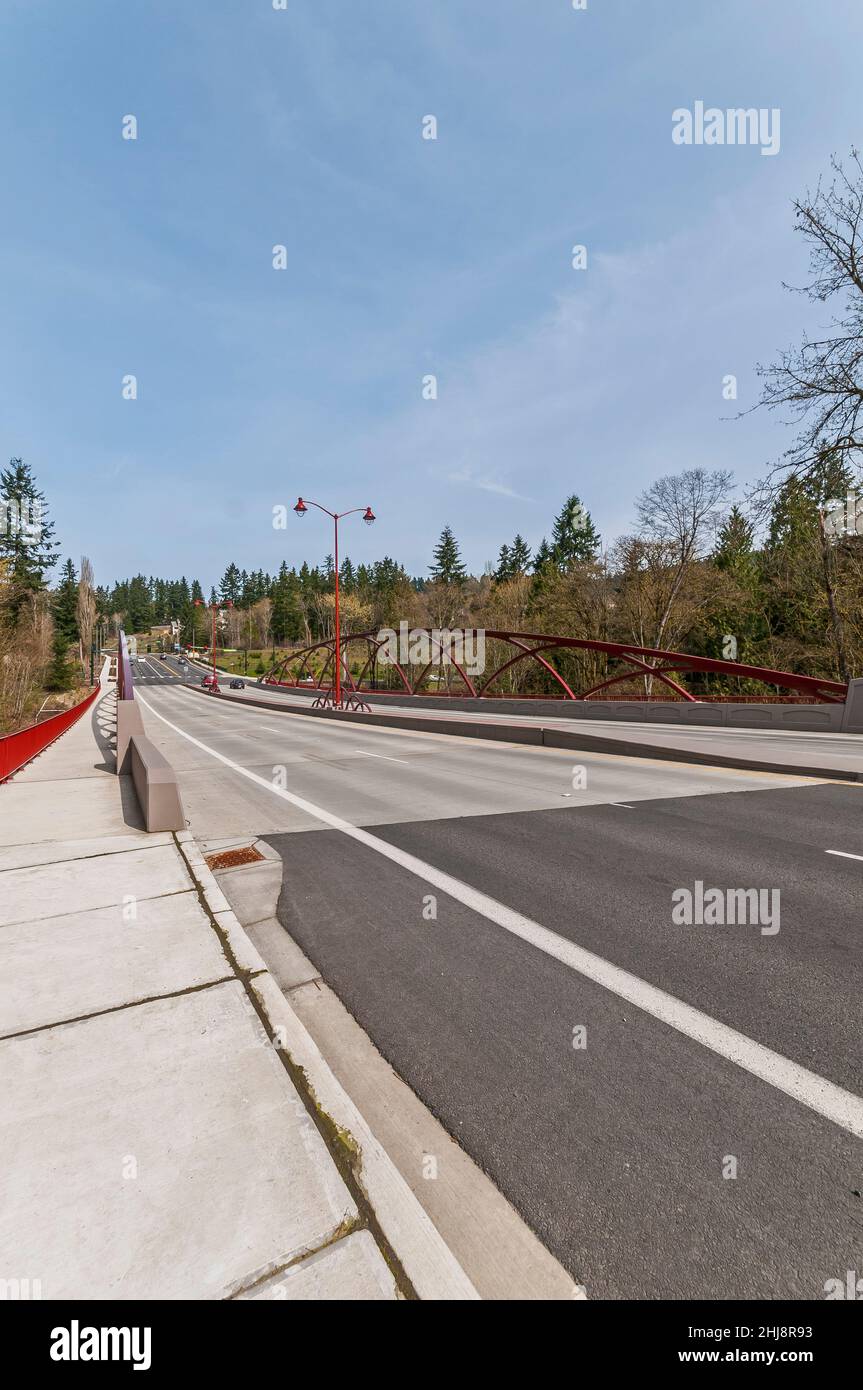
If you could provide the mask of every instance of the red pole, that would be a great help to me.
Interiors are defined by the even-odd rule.
[[[334,559],[335,567],[335,705],[337,709],[341,708],[340,642],[339,573],[338,538],[338,514],[334,518],[335,540],[335,555]]]
[[[213,622],[212,637],[213,659],[213,677],[212,690],[215,691],[217,687],[216,664],[216,606],[213,604],[212,613]]]

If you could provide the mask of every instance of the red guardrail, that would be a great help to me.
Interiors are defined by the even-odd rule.
[[[133,676],[127,641],[124,631],[120,630],[118,637],[117,670],[117,691],[119,700],[130,700],[134,698]]]
[[[0,738],[0,783],[5,781],[57,739],[80,718],[93,703],[100,693],[100,687],[96,686],[86,698],[77,705],[37,724]]]

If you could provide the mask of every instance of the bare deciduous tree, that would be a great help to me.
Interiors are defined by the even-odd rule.
[[[651,640],[643,644],[663,648],[675,607],[692,575],[694,566],[712,544],[733,484],[733,475],[727,470],[706,471],[702,468],[693,468],[676,475],[667,475],[656,480],[639,498],[636,504],[641,539],[649,543],[641,561],[654,570],[660,569],[666,577],[657,593],[662,595],[650,624]]]
[[[92,565],[88,557],[84,556],[81,561],[77,600],[77,619],[80,641],[80,656],[82,668],[86,675],[87,662],[91,647],[97,609],[93,582],[94,578]]]
[[[843,305],[823,338],[805,338],[800,346],[784,351],[774,365],[757,367],[763,383],[760,405],[772,409],[786,408],[801,428],[795,441],[773,473],[807,475],[825,447],[859,469],[863,438],[863,162],[857,149],[851,149],[849,171],[834,157],[831,161],[832,181],[795,202],[796,229],[809,244],[811,283],[801,287],[785,286],[819,303],[840,299]]]

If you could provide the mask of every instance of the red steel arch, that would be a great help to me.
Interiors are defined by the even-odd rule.
[[[462,665],[450,657],[449,663],[462,679],[466,696],[482,699],[502,673],[529,659],[535,661],[561,687],[564,699],[591,699],[607,688],[638,675],[657,680],[687,702],[697,702],[696,698],[672,677],[686,673],[707,673],[757,681],[804,696],[813,701],[843,703],[847,694],[846,683],[798,673],[792,673],[734,662],[630,644],[562,636],[485,629],[484,639],[508,644],[515,652],[477,686]],[[329,688],[335,666],[335,639],[328,638],[298,650],[277,662],[263,678],[263,683],[297,686],[310,683],[297,677],[284,679],[297,662],[318,689]],[[543,654],[555,650],[583,650],[602,653],[626,668],[577,694]],[[375,631],[341,636],[339,659],[349,690],[360,691],[380,649],[389,643]],[[386,662],[397,672],[406,695],[418,695],[422,683],[436,662],[432,659],[412,682],[399,662]],[[357,681],[352,676],[346,654],[348,645],[359,642],[367,644],[368,654]],[[443,649],[439,638],[432,629],[414,628],[411,632],[424,634],[440,656]],[[327,652],[323,667],[317,677],[309,663],[313,653]]]

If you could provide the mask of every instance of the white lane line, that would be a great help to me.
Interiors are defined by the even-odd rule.
[[[397,763],[404,765],[410,765],[408,761],[383,755],[376,753],[363,750],[355,749],[354,752],[362,756],[366,756]]]
[[[295,794],[281,788],[211,748],[165,718],[141,697],[141,703],[172,730],[223,764],[326,825],[341,832],[393,862],[578,973],[789,1096],[859,1138],[863,1138],[863,1099],[849,1092],[621,968],[566,939],[455,878]]]
[[[863,855],[835,850],[826,850],[825,853],[839,857],[842,857],[855,860],[863,861]]]
[[[613,806],[626,809],[636,809],[630,805],[627,805],[623,803],[607,803]]]

